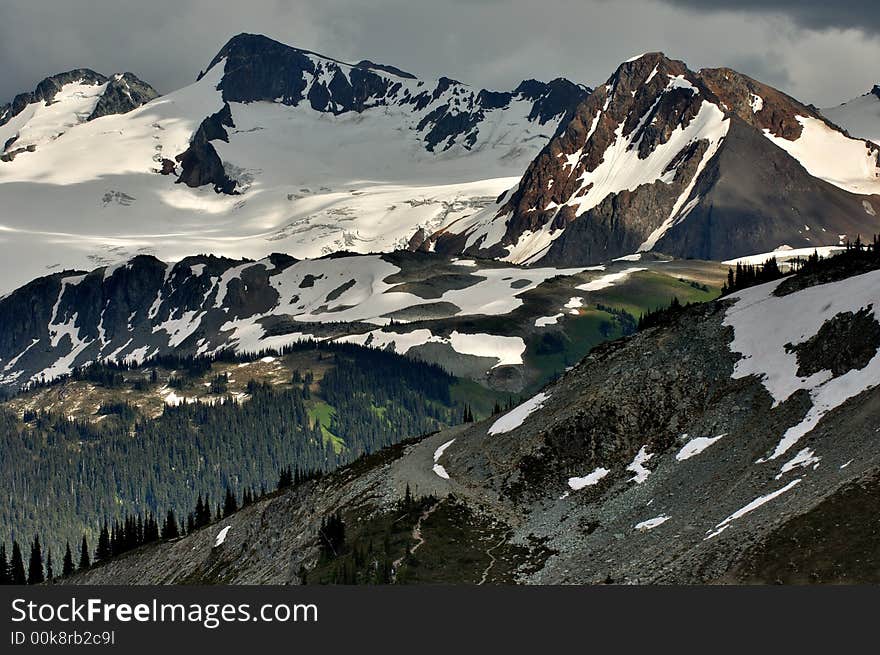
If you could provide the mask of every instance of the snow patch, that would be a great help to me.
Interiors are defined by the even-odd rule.
[[[544,406],[546,402],[550,397],[549,393],[541,392],[536,395],[515,408],[495,421],[488,431],[489,435],[499,434],[509,432],[521,426],[524,420],[531,414]]]
[[[217,535],[214,542],[214,548],[221,546],[225,541],[228,534],[232,526],[228,525],[223,527]]]
[[[728,434],[726,432],[714,437],[697,437],[692,439],[682,447],[676,455],[676,461],[683,461],[701,453],[713,444]]]
[[[642,484],[652,472],[643,465],[654,457],[654,453],[647,453],[647,445],[642,446],[632,462],[625,469],[636,474],[628,481]]]
[[[647,531],[655,528],[661,525],[670,519],[671,517],[667,515],[661,515],[638,523],[634,526],[637,531]]]
[[[434,464],[432,470],[440,477],[448,480],[449,476],[444,467],[438,463],[444,452],[456,439],[453,439],[443,444],[435,450],[433,457]]]
[[[602,467],[597,467],[590,473],[583,477],[570,477],[568,480],[568,486],[573,490],[577,491],[589,486],[594,486],[606,476],[611,471]]]
[[[758,461],[773,460],[781,456],[812,430],[827,413],[880,382],[880,351],[864,367],[833,378],[830,371],[820,371],[806,378],[799,377],[796,353],[786,351],[786,344],[800,344],[815,336],[825,322],[844,312],[856,312],[873,304],[873,318],[880,319],[880,270],[842,280],[812,287],[781,297],[772,294],[780,281],[757,286],[729,296],[736,302],[727,309],[723,324],[734,328],[734,338],[730,345],[731,351],[741,355],[734,368],[732,377],[738,379],[756,375],[773,398],[773,407],[778,406],[797,391],[803,389],[809,392],[812,404],[803,420],[786,431],[771,455]]]
[[[711,539],[719,534],[729,527],[732,522],[742,517],[790,490],[802,481],[802,477],[792,481],[780,489],[765,495],[758,497],[717,524],[714,531],[710,531],[710,533],[704,540]]]

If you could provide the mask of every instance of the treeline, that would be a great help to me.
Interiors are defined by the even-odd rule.
[[[449,387],[456,380],[441,368],[381,351],[343,344],[332,348],[335,366],[327,371],[321,383],[322,399],[334,408],[329,431],[344,439],[345,447],[338,451],[310,413],[307,398],[312,392],[308,373],[300,386],[278,388],[252,381],[248,386],[249,400],[239,403],[229,396],[223,404],[191,403],[167,408],[155,420],[132,414],[125,403],[106,403],[101,412],[114,413],[120,420],[95,424],[51,412],[29,412],[24,424],[11,412],[0,409],[0,485],[9,493],[0,507],[0,542],[38,533],[53,539],[52,550],[59,553],[67,541],[77,543],[84,531],[91,542],[98,538],[102,521],[125,515],[156,514],[170,507],[194,507],[199,492],[219,499],[226,489],[259,489],[275,480],[279,470],[290,465],[298,472],[325,472],[401,440],[461,421],[461,408],[451,403]]]
[[[94,553],[90,554],[87,534],[83,533],[78,550],[78,564],[74,564],[74,557],[70,541],[66,542],[60,571],[56,570],[50,548],[44,562],[40,537],[36,534],[30,546],[30,554],[26,568],[19,543],[13,539],[9,558],[5,543],[0,542],[0,585],[35,585],[53,581],[57,576],[66,577],[107,562],[116,557],[140,547],[161,541],[175,540],[225,518],[267,496],[265,486],[258,492],[252,488],[245,488],[240,505],[234,492],[227,486],[222,506],[219,502],[213,515],[209,496],[200,494],[193,509],[187,516],[185,523],[179,522],[175,510],[169,509],[161,526],[153,513],[124,516],[124,520],[104,521],[98,535]],[[277,487],[279,491],[322,477],[322,471],[302,471],[288,466],[280,471]]]
[[[832,256],[822,258],[816,249],[810,256],[787,260],[782,267],[774,256],[762,264],[749,265],[740,263],[728,269],[727,280],[722,289],[722,296],[753,286],[776,280],[793,273],[806,275],[822,272],[824,268],[862,264],[872,267],[880,267],[880,235],[875,235],[871,242],[863,242],[859,235],[854,242],[847,240],[842,250],[835,252]]]
[[[686,308],[691,307],[695,303],[682,304],[677,297],[673,297],[669,305],[666,307],[657,308],[641,314],[638,320],[636,329],[639,331],[657,326],[669,324],[674,317]]]

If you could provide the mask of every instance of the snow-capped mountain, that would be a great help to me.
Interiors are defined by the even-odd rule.
[[[578,358],[593,343],[621,333],[613,313],[586,310],[592,296],[641,274],[663,298],[693,292],[688,280],[708,280],[719,287],[725,268],[714,264],[672,262],[647,256],[637,262],[626,260],[592,268],[521,267],[492,261],[449,260],[435,254],[401,252],[381,255],[336,255],[314,260],[299,260],[278,253],[258,261],[205,256],[189,257],[172,264],[144,255],[118,265],[86,271],[66,271],[37,279],[0,299],[0,388],[14,389],[41,379],[51,380],[92,362],[136,362],[173,353],[184,356],[213,355],[226,349],[248,354],[277,349],[305,339],[342,341],[383,348],[442,364],[455,373],[515,391],[539,380],[535,368],[522,368],[534,349],[553,350],[539,339],[551,333],[561,343],[570,324],[577,334],[576,324],[604,325],[604,336],[583,337],[566,351]],[[654,296],[633,294],[627,306],[653,308]]]
[[[874,234],[880,205],[880,147],[847,135],[813,109],[768,86],[729,69],[706,69],[696,72],[660,53],[648,53],[623,63],[610,79],[583,101],[566,127],[544,148],[519,181],[493,205],[466,219],[448,225],[435,239],[436,249],[498,257],[521,263],[599,262],[627,253],[654,249],[672,254],[710,259],[724,259],[788,246],[793,248],[837,244],[842,238]]]
[[[48,271],[67,268],[87,269],[147,253],[174,261],[199,252],[258,259],[278,250],[300,257],[313,257],[344,249],[361,252],[386,251],[417,245],[443,223],[467,215],[488,204],[513,183],[589,91],[563,79],[545,83],[527,80],[510,92],[481,91],[449,79],[421,80],[396,68],[365,61],[352,65],[246,33],[230,39],[195,83],[127,113],[81,123],[47,139],[33,151],[0,164],[5,286],[7,290]],[[2,128],[12,135],[18,130],[10,122]]]
[[[852,136],[869,140],[880,145],[880,85],[875,85],[871,91],[838,106],[821,110],[822,114],[836,124],[846,129]]]
[[[723,260],[784,248],[828,246],[877,232],[880,185],[879,146],[848,135],[807,105],[730,69],[691,70],[683,63],[653,52],[627,61],[595,92],[566,80],[525,81],[509,92],[478,90],[450,79],[422,80],[397,68],[365,61],[351,64],[244,33],[229,40],[194,84],[120,114],[150,95],[138,92],[129,103],[111,103],[136,86],[134,76],[109,79],[79,70],[44,83],[6,108],[0,135],[7,144],[0,171],[4,292],[54,270],[87,270],[147,253],[174,262],[197,253],[258,260],[275,251],[309,259],[344,250],[361,253],[422,249],[546,265],[589,265],[639,251],[655,250],[683,257]]]
[[[10,103],[0,108],[0,162],[11,162],[18,154],[32,152],[58,138],[76,125],[112,114],[123,114],[148,102],[160,95],[150,85],[128,72],[107,77],[89,69],[77,69],[46,78],[39,83],[34,91],[17,95]]]

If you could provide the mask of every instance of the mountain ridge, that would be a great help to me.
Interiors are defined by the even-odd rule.
[[[636,251],[656,249],[680,256],[727,260],[736,252],[763,252],[782,246],[833,245],[840,235],[871,234],[880,191],[880,151],[875,144],[850,138],[814,109],[768,86],[726,68],[692,71],[683,63],[659,53],[648,53],[624,63],[578,107],[576,116],[536,157],[517,186],[470,221],[438,235],[436,248],[527,263],[594,262]],[[735,179],[718,203],[713,200],[718,158],[726,154],[745,171],[769,158],[787,169],[780,194],[756,174],[737,192]],[[822,149],[840,152],[839,171],[823,160]],[[731,129],[747,138],[726,139]],[[704,224],[694,234],[687,234],[694,223]],[[803,189],[802,195],[787,195],[790,189]],[[724,211],[720,224],[707,229],[718,217]],[[765,138],[755,139],[745,136],[750,132]],[[764,196],[764,206],[753,197]]]

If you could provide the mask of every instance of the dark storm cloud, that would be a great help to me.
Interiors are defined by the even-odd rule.
[[[832,3],[774,2],[772,11],[764,11],[765,2],[709,3],[692,0],[367,0],[149,0],[0,0],[0,103],[20,91],[29,90],[44,76],[78,67],[89,67],[107,74],[128,69],[166,93],[191,82],[230,36],[245,31],[265,34],[280,41],[348,61],[365,58],[397,66],[425,78],[446,75],[479,86],[508,90],[525,78],[549,79],[561,75],[593,86],[603,82],[622,60],[644,51],[661,50],[695,68],[728,65],[774,85],[807,102],[828,106],[866,91],[879,80],[880,42],[870,26],[876,26],[878,10],[866,1],[849,3],[864,18],[839,17],[847,11]],[[720,11],[732,5],[737,11]]]
[[[752,11],[766,13],[779,13],[787,15],[800,25],[813,29],[823,30],[834,27],[846,29],[850,28],[878,33],[880,29],[880,3],[876,0],[848,0],[844,2],[837,2],[833,0],[734,0],[663,0],[669,4],[701,11]]]

